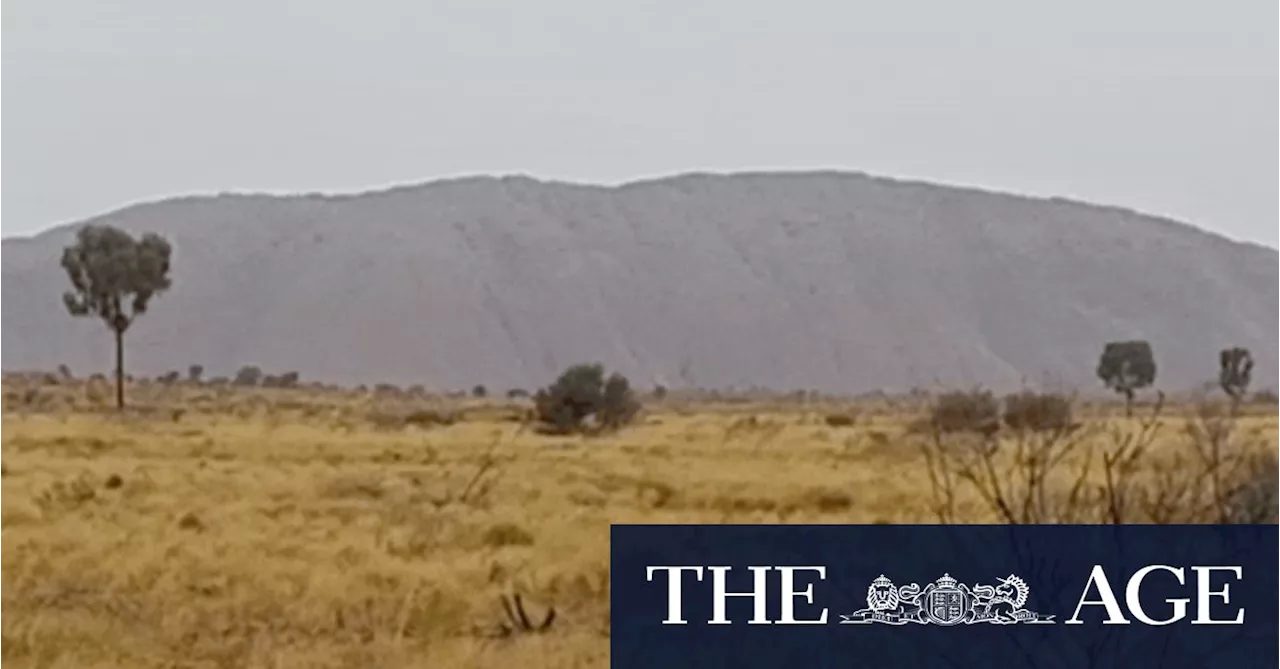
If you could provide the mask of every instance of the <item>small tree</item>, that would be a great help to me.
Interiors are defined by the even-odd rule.
[[[1232,398],[1233,405],[1238,404],[1247,392],[1251,379],[1251,373],[1254,363],[1250,352],[1247,348],[1233,347],[1220,351],[1220,367],[1219,382],[1224,392]]]
[[[204,370],[203,366],[198,364],[189,365],[188,372],[188,381],[193,384],[199,384]]]
[[[550,431],[563,434],[583,430],[587,418],[594,418],[600,429],[612,430],[623,426],[632,420],[640,408],[627,379],[616,372],[606,378],[603,366],[599,364],[579,364],[568,368],[552,385],[538,391],[534,396],[536,417]]]
[[[1156,365],[1150,344],[1145,341],[1126,341],[1106,343],[1096,371],[1097,375],[1108,388],[1124,396],[1126,400],[1126,417],[1132,416],[1132,405],[1135,391],[1149,386],[1154,382],[1156,375]]]
[[[91,316],[100,318],[114,334],[116,353],[116,402],[118,410],[124,407],[124,367],[123,336],[135,319],[145,312],[152,298],[168,289],[172,283],[169,277],[171,246],[165,239],[153,233],[147,233],[138,241],[124,231],[108,225],[85,225],[78,230],[75,244],[64,249],[61,263],[74,289],[63,294],[63,302],[72,316]]]

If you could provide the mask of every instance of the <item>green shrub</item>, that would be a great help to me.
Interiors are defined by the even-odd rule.
[[[579,364],[569,368],[551,385],[535,393],[535,412],[543,431],[558,434],[577,432],[616,430],[632,421],[640,407],[628,380],[615,372],[606,378],[603,366],[599,364]]]

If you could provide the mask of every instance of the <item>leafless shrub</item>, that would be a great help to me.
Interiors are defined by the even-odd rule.
[[[1275,524],[1280,521],[1280,465],[1274,453],[1252,457],[1246,467],[1246,472],[1241,481],[1230,490],[1226,497],[1224,507],[1224,521],[1233,524]]]
[[[993,433],[945,432],[938,426],[921,440],[935,514],[941,523],[956,522],[956,506],[962,492],[973,492],[1002,521],[1011,524],[1095,523],[1114,524],[1151,523],[1277,523],[1277,463],[1274,451],[1264,443],[1244,439],[1232,406],[1200,402],[1185,419],[1179,439],[1160,449],[1151,448],[1167,426],[1162,395],[1141,417],[1047,430],[1015,430],[1002,440]]]
[[[1010,440],[1002,440],[990,425],[995,404],[989,393],[977,394],[971,392],[942,395],[952,398],[950,416],[955,416],[950,426],[937,418],[939,405],[935,405],[932,431],[921,441],[935,514],[942,523],[956,522],[955,507],[959,491],[964,488],[975,492],[1002,521],[1010,524],[1079,523],[1081,512],[1088,505],[1082,502],[1087,492],[1084,472],[1068,481],[1064,491],[1054,484],[1053,475],[1071,459],[1089,459],[1087,433],[1072,426],[1041,430],[1015,430]],[[955,429],[960,425],[968,425],[968,429]]]
[[[516,635],[541,634],[549,630],[556,619],[556,611],[554,607],[548,607],[540,621],[531,619],[524,606],[521,595],[517,593],[509,597],[505,595],[501,596],[500,601],[504,615],[504,620],[498,624],[496,635],[500,637],[508,637]]]
[[[478,458],[475,470],[458,490],[451,487],[442,494],[431,498],[429,502],[438,509],[454,504],[471,505],[483,505],[486,498],[502,477],[501,461],[497,455],[497,449],[501,443],[503,433],[497,432],[485,451]]]

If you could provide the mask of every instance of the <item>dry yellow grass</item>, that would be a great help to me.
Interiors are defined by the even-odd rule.
[[[81,385],[36,388],[7,384],[3,427],[3,659],[13,667],[603,667],[609,664],[609,523],[932,523],[923,458],[907,433],[912,414],[883,407],[857,407],[853,426],[830,427],[825,407],[666,407],[649,411],[639,425],[612,436],[593,439],[539,436],[524,428],[502,405],[453,400],[379,400],[332,392],[133,388],[130,396],[142,408],[119,415],[99,407],[98,391]],[[554,604],[560,616],[546,635],[489,638],[501,616],[498,595],[520,591],[535,611]],[[455,424],[421,429],[384,417],[429,403],[440,412],[468,409]],[[1240,431],[1269,450],[1276,448],[1276,413],[1271,410],[1245,419]],[[958,501],[958,516],[967,522],[995,519],[973,494]],[[1169,429],[1156,450],[1176,449],[1177,429]]]

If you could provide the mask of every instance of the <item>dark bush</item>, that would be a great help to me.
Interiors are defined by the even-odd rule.
[[[474,386],[470,394],[475,398],[483,398],[487,397],[488,393],[487,389],[483,384],[479,384]]]
[[[552,385],[538,391],[534,397],[536,415],[544,431],[560,434],[575,432],[616,430],[632,421],[640,408],[628,380],[616,372],[606,378],[603,366],[599,364],[580,364],[568,368]],[[594,424],[589,427],[588,418]]]
[[[248,365],[250,366],[243,366],[237,373],[232,383],[237,386],[257,386],[261,382],[263,375],[261,369],[256,366]]]
[[[525,390],[520,388],[515,388],[508,390],[507,395],[508,399],[518,399],[525,398],[529,397],[529,393]]]
[[[846,413],[833,413],[825,416],[825,422],[827,426],[835,428],[851,427],[856,424],[856,418]]]
[[[1038,393],[1031,391],[1024,391],[1008,395],[1004,401],[1004,424],[1015,431],[1046,431],[1065,430],[1071,427],[1073,416],[1073,403],[1069,397],[1055,393]]]
[[[203,366],[198,364],[189,365],[187,379],[191,383],[196,384],[200,383],[204,370]]]
[[[933,429],[944,433],[967,432],[990,434],[998,430],[1000,422],[1000,410],[999,403],[990,391],[978,389],[967,391],[950,391],[936,397],[931,408],[930,419]]]
[[[656,385],[652,391],[652,395],[655,400],[660,401],[664,400],[668,394],[668,390],[666,386],[662,385]]]

